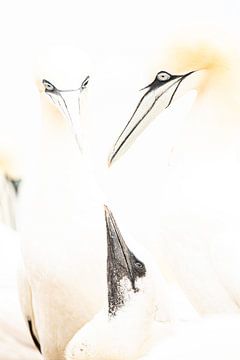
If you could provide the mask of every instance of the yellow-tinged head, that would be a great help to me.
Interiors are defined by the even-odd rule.
[[[171,105],[176,98],[190,90],[196,89],[199,96],[204,95],[206,90],[219,95],[222,99],[223,94],[228,99],[230,95],[234,98],[239,93],[238,89],[240,82],[240,57],[238,52],[224,34],[218,37],[214,31],[211,35],[211,28],[208,33],[198,35],[198,33],[193,30],[186,32],[181,31],[179,35],[172,40],[169,40],[168,44],[162,48],[160,55],[152,54],[154,65],[150,66],[152,77],[156,77],[149,85],[143,88],[144,93],[130,119],[113,146],[109,159],[109,165],[124,153],[135,140],[138,136],[160,112]]]
[[[225,31],[214,28],[211,24],[204,27],[197,25],[195,27],[182,29],[168,40],[167,44],[164,44],[157,58],[158,64],[155,62],[152,68],[159,71],[159,67],[166,67],[170,72],[177,73],[183,73],[195,70],[204,72],[200,82],[193,84],[194,88],[199,91],[204,90],[207,86],[211,86],[215,87],[230,83],[233,85],[240,76],[239,66],[240,62],[240,55],[233,33],[229,34]]]

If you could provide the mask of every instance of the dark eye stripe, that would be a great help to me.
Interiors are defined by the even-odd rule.
[[[86,88],[89,82],[90,76],[87,76],[83,82],[82,83],[80,87],[81,88],[75,89],[61,90],[56,88],[54,85],[47,80],[45,79],[42,80],[42,84],[44,85],[45,91],[50,92],[54,92],[59,93],[64,92],[68,92],[80,90],[82,89],[82,90]]]
[[[53,87],[51,85],[47,84],[46,83],[46,87],[45,85],[46,89],[51,90],[53,90]]]
[[[82,89],[86,88],[86,87],[88,84],[90,78],[88,75],[86,78],[82,83],[81,87]]]
[[[55,89],[54,85],[53,85],[48,81],[44,79],[42,82],[45,88],[45,90],[52,91],[56,90]]]

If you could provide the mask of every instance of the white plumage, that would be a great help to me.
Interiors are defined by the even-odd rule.
[[[44,92],[42,92],[41,97],[43,119],[42,130],[31,151],[31,157],[21,194],[19,225],[22,238],[22,250],[26,277],[23,283],[28,284],[30,290],[26,293],[21,291],[23,308],[26,316],[33,322],[34,333],[40,344],[44,359],[63,359],[63,352],[66,344],[77,329],[92,317],[101,306],[105,285],[103,267],[105,256],[105,235],[103,211],[101,194],[95,184],[76,143],[70,125]],[[88,63],[82,52],[65,48],[51,53],[47,63],[49,73],[42,71],[39,76],[53,83],[57,88],[69,90],[79,88],[89,74]],[[86,94],[80,93],[80,99],[81,105]],[[83,126],[79,118],[79,126],[81,130]],[[84,112],[84,106],[81,106],[81,113]]]
[[[174,75],[185,74],[196,71],[182,81],[173,98],[186,93],[193,88],[197,93],[192,101],[192,106],[186,118],[178,117],[177,108],[173,102],[165,113],[161,113],[156,120],[136,142],[122,160],[112,166],[112,178],[116,181],[114,188],[120,186],[125,196],[123,201],[120,196],[112,191],[118,212],[123,214],[126,206],[132,217],[129,228],[137,239],[143,243],[156,257],[166,276],[178,282],[193,304],[201,313],[230,312],[239,312],[239,294],[240,284],[238,259],[240,254],[239,237],[240,233],[239,222],[240,206],[239,173],[239,144],[240,134],[239,117],[240,105],[238,96],[239,88],[239,53],[227,36],[213,34],[201,35],[191,29],[192,33],[180,33],[176,40],[158,55],[153,56],[152,74],[143,86],[149,84],[157,74],[164,70]],[[153,108],[147,116],[146,122],[158,115],[157,109]],[[127,178],[118,183],[118,177],[127,169]],[[135,138],[133,133],[128,139],[127,148]],[[149,101],[149,110],[152,105],[152,97]]]

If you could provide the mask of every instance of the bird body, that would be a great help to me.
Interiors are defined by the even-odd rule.
[[[103,213],[98,202],[92,199],[93,193],[88,191],[90,185],[86,178],[86,174],[80,164],[78,150],[76,145],[75,163],[64,157],[68,149],[59,142],[58,153],[56,147],[52,152],[44,141],[44,149],[50,151],[43,155],[42,162],[37,162],[39,168],[28,179],[26,175],[21,195],[22,206],[21,210],[20,228],[22,239],[22,250],[27,278],[31,288],[35,324],[45,359],[60,359],[66,342],[72,334],[73,330],[92,316],[101,303],[102,277],[100,269],[102,268],[101,258],[105,253],[101,241],[103,235],[101,231],[103,227],[102,220]],[[82,314],[74,315],[75,309],[82,306]],[[76,172],[76,162],[81,170]],[[77,193],[72,194],[72,189],[78,189]],[[63,162],[66,161],[66,166],[63,171]]]

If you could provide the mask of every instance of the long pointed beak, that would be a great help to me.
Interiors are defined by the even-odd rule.
[[[107,233],[107,238],[108,260],[108,265],[115,268],[119,267],[123,270],[125,275],[127,274],[128,277],[132,282],[133,276],[134,278],[132,266],[130,259],[132,254],[125,242],[123,238],[116,222],[111,212],[105,204],[105,217]]]
[[[116,141],[110,154],[108,163],[110,167],[110,165],[124,154],[140,134],[158,114],[160,112],[168,107],[171,103],[182,81],[188,76],[194,72],[194,70],[184,75],[178,75],[172,76],[171,80],[164,83],[160,83],[155,79],[151,84],[141,90],[146,90],[145,94],[141,98],[135,110],[127,124]]]
[[[121,291],[120,283],[123,278],[127,277],[131,283],[134,290],[135,290],[134,279],[134,274],[133,265],[131,259],[132,254],[125,242],[122,236],[114,218],[110,210],[105,205],[105,217],[107,233],[107,270],[108,292],[109,314],[114,315],[119,308],[124,305],[124,299],[123,294]]]
[[[42,80],[45,87],[45,93],[50,97],[53,102],[59,109],[66,119],[70,125],[72,129],[75,138],[80,151],[82,151],[81,144],[80,107],[80,96],[82,92],[86,86],[89,80],[89,75],[82,84],[80,88],[73,90],[60,90],[55,87],[47,80]]]

